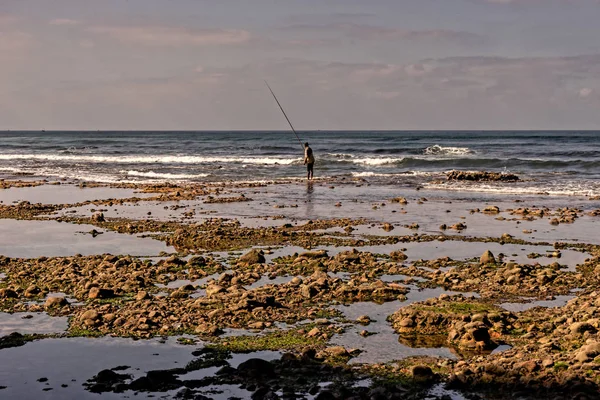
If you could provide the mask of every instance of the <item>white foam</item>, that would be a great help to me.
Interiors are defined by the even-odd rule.
[[[395,174],[385,174],[372,172],[368,171],[369,172],[351,172],[352,176],[357,177],[379,177],[392,176]]]
[[[492,193],[518,195],[535,195],[558,196],[582,196],[587,197],[597,195],[600,191],[600,187],[594,189],[588,185],[564,185],[546,186],[542,185],[536,186],[523,186],[501,185],[474,183],[464,183],[453,182],[449,183],[425,183],[422,185],[428,189],[447,190],[465,192],[473,192]]]
[[[119,172],[124,173],[129,176],[145,177],[149,178],[162,179],[182,179],[180,180],[188,179],[192,179],[206,177],[210,175],[205,173],[193,174],[181,174],[163,173],[159,173],[152,171],[143,172],[143,171],[130,170],[128,171],[121,171]]]
[[[424,151],[424,154],[429,155],[452,155],[456,156],[470,154],[476,153],[474,151],[466,147],[446,147],[435,144],[437,145],[427,147]]]
[[[84,162],[93,163],[114,163],[147,164],[153,163],[162,164],[190,164],[213,163],[235,163],[267,165],[288,165],[303,162],[300,158],[247,157],[215,157],[193,156],[184,156],[174,155],[170,156],[162,155],[128,156],[104,156],[57,154],[0,154],[0,160],[31,160],[54,161]]]
[[[391,157],[381,157],[379,158],[357,158],[350,160],[356,164],[361,164],[374,166],[378,166],[382,165],[400,163],[405,159],[402,157],[397,158]]]

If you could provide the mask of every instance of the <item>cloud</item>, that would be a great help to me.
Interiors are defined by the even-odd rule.
[[[589,88],[586,87],[579,90],[578,93],[579,97],[584,98],[588,97],[593,93],[593,89]]]
[[[376,17],[376,14],[364,12],[336,12],[332,13],[328,13],[322,14],[318,13],[306,14],[294,14],[286,18],[285,22],[294,24],[313,23],[325,23],[323,24],[338,22],[348,22],[369,19]]]
[[[377,26],[365,24],[347,23],[332,23],[328,24],[299,24],[291,25],[285,28],[287,30],[313,32],[317,31],[326,32],[339,32],[348,37],[360,40],[375,40],[377,41],[386,40],[390,41],[395,40],[441,42],[445,43],[450,42],[466,45],[478,45],[486,43],[487,38],[481,35],[465,31],[443,29],[413,30]]]
[[[82,22],[76,20],[63,18],[58,18],[60,19],[54,19],[49,22],[50,25],[63,26],[69,26],[80,25],[81,23]]]
[[[0,51],[5,52],[9,52],[26,49],[32,46],[34,42],[33,36],[28,33],[16,31],[12,31],[4,32],[0,31]]]
[[[17,21],[18,23],[18,18],[16,16],[9,14],[4,14],[0,13],[0,27],[15,24]]]
[[[234,29],[187,29],[158,26],[94,26],[87,29],[90,32],[101,35],[105,35],[122,42],[147,46],[161,46],[170,47],[193,46],[230,45],[236,45],[246,43],[251,39],[251,35],[249,31]]]

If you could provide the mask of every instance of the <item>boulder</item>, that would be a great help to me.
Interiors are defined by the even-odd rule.
[[[490,250],[486,250],[482,255],[480,258],[480,265],[495,264],[496,262],[495,258],[493,254]]]
[[[240,375],[245,376],[257,378],[268,377],[273,377],[275,374],[275,368],[273,364],[268,361],[262,359],[256,358],[252,358],[242,363],[238,366],[237,370]]]
[[[260,264],[265,262],[266,261],[263,250],[252,249],[241,257],[240,257],[238,261],[244,263],[251,265],[254,264]]]
[[[61,307],[68,305],[68,301],[63,297],[48,297],[44,305],[46,308]]]

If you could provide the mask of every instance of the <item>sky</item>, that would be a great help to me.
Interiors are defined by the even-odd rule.
[[[161,0],[0,0],[0,130],[285,130],[288,125],[264,83],[267,79],[297,130],[409,130],[600,129],[600,0]]]

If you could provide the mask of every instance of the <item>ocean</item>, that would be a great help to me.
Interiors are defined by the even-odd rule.
[[[311,131],[298,133],[302,142],[309,142],[316,157],[315,178],[362,178],[372,184],[426,187],[431,189],[502,193],[587,196],[600,195],[600,131],[433,131]],[[55,179],[60,178],[111,183],[126,182],[206,182],[300,180],[306,176],[302,161],[303,147],[291,131],[181,132],[145,132],[137,131],[115,132],[28,132],[0,131],[0,178],[23,176]],[[509,172],[519,175],[523,181],[515,184],[456,182],[445,182],[445,172],[455,170]]]

